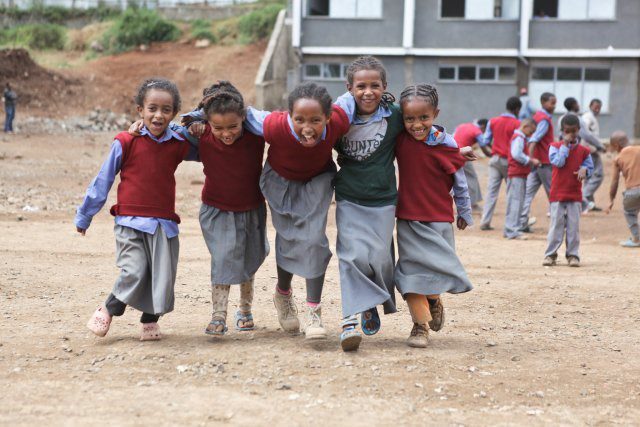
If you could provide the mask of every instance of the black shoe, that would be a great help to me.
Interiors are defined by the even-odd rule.
[[[493,229],[495,228],[487,224],[484,224],[480,226],[480,230],[485,231],[495,230]]]
[[[590,210],[594,212],[601,212],[602,210],[602,209],[596,206],[593,206]]]
[[[519,230],[520,232],[525,233],[533,233],[532,229],[530,228],[532,227],[527,226]]]

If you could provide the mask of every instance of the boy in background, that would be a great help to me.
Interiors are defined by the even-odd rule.
[[[471,147],[478,143],[486,157],[491,157],[491,150],[486,146],[482,146],[483,140],[483,135],[487,126],[487,119],[482,118],[474,122],[460,124],[455,130],[453,136],[459,147]],[[482,196],[477,174],[472,162],[467,162],[463,168],[467,181],[471,202],[472,210],[479,210],[478,202],[482,201]]]

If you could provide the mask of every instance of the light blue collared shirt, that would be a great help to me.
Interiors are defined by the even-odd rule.
[[[530,161],[530,157],[524,152],[526,145],[526,136],[519,129],[514,132],[518,137],[514,138],[511,144],[511,155],[514,160],[523,165],[528,165]]]
[[[358,125],[362,124],[379,122],[392,115],[391,109],[380,104],[375,112],[371,116],[364,119],[357,115],[357,106],[354,97],[349,91],[336,98],[335,104],[345,111],[346,114],[349,119],[349,124],[354,124]]]
[[[78,207],[75,219],[75,225],[82,229],[88,229],[94,216],[98,213],[105,203],[116,176],[121,171],[122,157],[122,148],[119,140],[113,140],[109,153],[98,174],[92,181],[89,186],[82,204]],[[161,218],[133,216],[115,216],[115,224],[128,227],[150,234],[155,234],[159,224],[169,239],[179,234],[178,224],[173,221]],[[153,140],[160,144],[175,138],[180,141],[184,140],[175,126],[169,126],[162,136],[157,137],[150,133],[146,127],[141,128],[140,135],[147,135]],[[197,151],[193,148],[187,156],[187,160],[197,159]]]
[[[549,122],[546,120],[541,120],[537,125],[535,130],[533,134],[529,139],[529,143],[537,143],[545,136],[549,129]],[[552,119],[552,115],[542,108],[541,111],[550,119]]]
[[[549,150],[549,157],[550,163],[554,166],[558,168],[562,168],[565,164],[571,150],[575,149],[580,143],[579,138],[576,142],[572,143],[568,146],[562,145],[558,148],[552,145]],[[590,177],[592,175],[594,167],[593,161],[590,154],[585,159],[581,165],[581,169],[583,166],[587,171],[587,177]]]
[[[489,145],[492,141],[493,140],[493,136],[491,126],[491,121],[490,119],[487,123],[486,129],[481,141],[479,141],[479,145],[482,147]],[[514,115],[515,114],[505,112],[500,115],[500,117],[510,117],[516,119],[518,118]]]

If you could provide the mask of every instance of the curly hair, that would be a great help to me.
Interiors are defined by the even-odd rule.
[[[138,91],[134,99],[134,101],[138,106],[143,107],[147,93],[151,90],[159,90],[167,92],[173,97],[173,112],[176,113],[181,109],[181,99],[179,91],[175,83],[163,78],[151,78],[146,80],[139,86]]]

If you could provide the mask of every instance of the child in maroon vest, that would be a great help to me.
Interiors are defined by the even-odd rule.
[[[553,167],[550,192],[551,212],[551,221],[548,236],[548,245],[545,253],[544,266],[552,266],[556,264],[557,254],[566,234],[566,257],[570,267],[580,267],[579,248],[579,222],[581,213],[582,195],[582,181],[593,172],[593,164],[589,149],[581,145],[578,135],[580,128],[579,118],[574,114],[567,114],[561,122],[563,137],[562,141],[552,143],[549,150],[549,160]]]
[[[470,201],[463,166],[465,161],[452,137],[440,127],[432,124],[438,115],[438,95],[435,88],[425,83],[406,88],[402,93],[400,101],[406,131],[399,136],[396,145],[396,156],[399,168],[399,191],[397,209],[397,236],[399,256],[395,271],[395,284],[407,302],[414,324],[407,343],[411,347],[426,347],[428,343],[428,330],[439,331],[444,323],[444,310],[440,296],[444,292],[457,293],[471,291],[472,286],[462,265],[455,252],[452,225],[454,221],[453,200],[457,206],[457,227],[462,230],[472,223]]]
[[[174,288],[179,250],[178,227],[180,219],[175,210],[175,171],[178,165],[192,153],[189,144],[168,125],[180,109],[180,96],[176,85],[166,80],[152,79],[144,82],[139,89],[136,99],[137,107],[144,124],[138,138],[123,132],[117,135],[110,152],[98,175],[90,185],[82,205],[78,208],[75,223],[78,232],[84,235],[93,217],[105,203],[116,174],[120,173],[120,182],[117,193],[117,202],[110,210],[115,217],[117,263],[121,273],[104,305],[97,309],[87,324],[88,328],[101,338],[108,332],[113,316],[123,315],[127,304],[143,312],[141,319],[142,327],[141,340],[156,340],[161,338],[158,320],[160,315],[170,312],[174,307]]]
[[[198,138],[187,135],[198,147],[199,157],[204,166],[205,182],[202,192],[202,205],[199,218],[203,235],[211,256],[212,318],[204,333],[221,337],[227,330],[226,320],[230,285],[240,284],[240,298],[239,309],[235,315],[234,326],[238,331],[247,331],[255,328],[251,310],[254,292],[254,275],[265,259],[270,249],[266,234],[266,205],[259,186],[265,145],[264,137],[250,132],[245,124],[247,114],[241,93],[229,81],[219,81],[203,91],[204,97],[199,106],[207,121],[202,129],[196,129],[193,134],[202,135]],[[182,122],[187,122],[192,119],[189,113]]]
[[[460,124],[454,131],[453,137],[460,148],[467,147],[473,147],[476,143],[480,146],[483,153],[489,157],[491,156],[491,151],[489,147],[483,144],[483,135],[486,129],[488,120],[483,118],[473,122]],[[464,170],[468,185],[472,208],[474,210],[479,210],[478,202],[482,201],[482,194],[477,174],[472,162],[466,162],[464,166]]]

